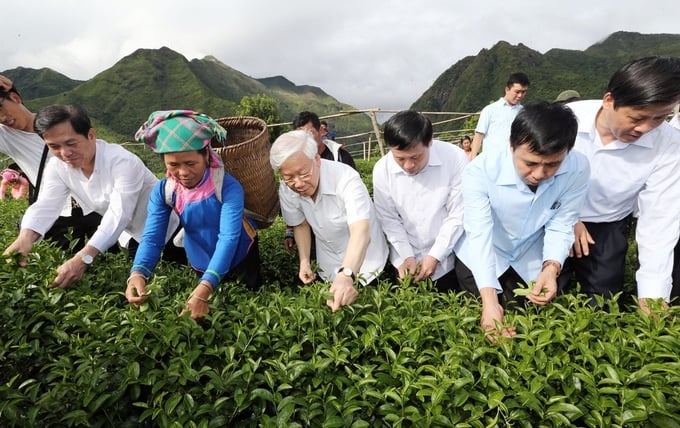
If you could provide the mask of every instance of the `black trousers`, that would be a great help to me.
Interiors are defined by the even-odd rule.
[[[589,247],[590,255],[581,258],[571,257],[566,260],[560,277],[558,281],[560,289],[568,289],[574,284],[574,280],[580,283],[582,292],[590,296],[600,295],[606,299],[623,290],[626,255],[628,247],[629,225],[629,217],[616,222],[598,223],[583,222],[596,243]]]
[[[499,296],[499,303],[507,308],[511,308],[517,305],[525,305],[526,299],[521,296],[514,296],[513,290],[520,284],[527,286],[527,284],[513,268],[510,267],[497,279],[503,291]],[[472,272],[460,259],[456,258],[455,267],[455,271],[457,278],[457,282],[461,290],[472,294],[479,297],[480,293]]]
[[[680,240],[679,240],[674,250],[674,261],[672,275],[672,286],[671,299],[675,298],[680,297]],[[675,302],[676,304],[680,303],[680,302]]]
[[[259,289],[262,285],[262,280],[260,266],[259,238],[256,234],[254,241],[244,259],[229,272],[222,280],[222,282],[232,280],[230,281],[238,280],[242,281],[248,289],[255,291]],[[203,272],[195,270],[198,277],[202,276]]]
[[[70,217],[60,216],[53,225],[51,229],[45,234],[44,239],[49,239],[54,242],[60,248],[68,252],[71,244],[69,237],[73,240],[74,246],[72,250],[75,253],[81,250],[85,245],[88,240],[96,231],[101,221],[102,216],[95,212],[85,215],[80,207],[74,205]]]
[[[432,282],[439,292],[447,292],[451,291],[454,292],[461,291],[456,277],[455,270],[452,270]],[[398,269],[391,264],[388,259],[388,261],[384,269],[388,279],[394,283],[398,283],[400,281],[398,271]]]

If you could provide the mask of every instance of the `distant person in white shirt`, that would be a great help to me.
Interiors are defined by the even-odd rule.
[[[518,283],[535,282],[528,300],[537,305],[546,305],[557,294],[557,280],[574,238],[573,228],[581,210],[587,188],[589,169],[587,160],[583,155],[570,151],[573,146],[577,128],[576,118],[565,105],[541,102],[525,106],[512,123],[509,146],[503,151],[486,152],[467,165],[463,175],[464,222],[465,233],[455,246],[457,259],[455,268],[459,285],[462,289],[480,294],[482,302],[481,324],[490,340],[494,341],[498,335],[513,336],[516,328],[503,324],[504,306],[513,301],[524,303],[523,299],[515,298],[512,294]]]
[[[328,306],[334,311],[355,301],[358,295],[355,285],[365,285],[376,279],[383,269],[388,255],[387,245],[376,216],[372,201],[366,188],[358,173],[346,164],[319,158],[316,140],[311,133],[303,130],[295,130],[279,136],[272,146],[270,153],[270,163],[281,175],[279,194],[282,216],[287,225],[292,225],[300,259],[299,276],[303,283],[308,284],[315,280],[316,276],[311,263],[311,231],[315,235],[316,255],[320,270],[318,275],[332,283],[330,291],[335,296],[327,301]]]
[[[669,299],[671,291],[671,273],[673,262],[673,249],[680,233],[680,134],[664,121],[680,100],[680,59],[668,57],[646,57],[629,62],[612,75],[602,100],[581,101],[568,104],[578,118],[579,124],[574,150],[584,154],[589,160],[592,172],[585,204],[575,229],[574,257],[569,259],[566,269],[573,270],[583,292],[608,298],[622,290],[628,243],[629,217],[635,212],[638,219],[635,233],[640,267],[636,273],[638,302],[641,309],[649,313],[648,299]]]
[[[138,243],[141,239],[146,218],[149,195],[158,180],[151,171],[147,169],[139,158],[118,145],[96,139],[96,134],[86,113],[78,107],[64,105],[52,105],[38,112],[35,121],[36,132],[41,135],[53,156],[46,166],[43,186],[36,202],[28,208],[22,220],[19,236],[5,251],[5,255],[15,252],[25,256],[29,253],[35,241],[42,237],[59,216],[64,201],[70,193],[85,212],[98,212],[102,217],[99,227],[80,251],[57,268],[57,275],[52,285],[64,288],[81,279],[86,269],[98,254],[102,253],[114,245],[123,231],[128,232]],[[177,227],[179,219],[175,216],[171,219],[166,241]]]
[[[471,152],[471,159],[477,156],[482,146],[484,151],[498,150],[500,151],[505,150],[509,143],[510,127],[514,119],[522,108],[520,103],[527,93],[530,83],[527,75],[523,73],[512,73],[506,84],[504,96],[497,101],[483,108],[480,115],[475,131],[472,143]]]
[[[373,170],[373,189],[376,212],[390,246],[390,260],[396,270],[399,280],[409,276],[418,281],[431,278],[439,291],[452,291],[458,289],[455,273],[453,247],[463,232],[463,202],[461,190],[462,171],[468,162],[465,152],[454,145],[433,139],[433,131],[430,119],[416,111],[406,110],[393,115],[384,125],[384,140],[391,150],[376,163]]]

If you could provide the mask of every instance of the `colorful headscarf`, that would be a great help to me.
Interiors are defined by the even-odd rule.
[[[227,131],[213,119],[207,115],[188,110],[167,110],[153,112],[146,121],[135,134],[135,139],[145,144],[157,153],[166,153],[199,150],[210,145],[213,136],[220,142],[225,142]]]

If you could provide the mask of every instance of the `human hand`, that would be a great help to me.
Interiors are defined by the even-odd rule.
[[[50,285],[54,287],[65,288],[70,286],[81,279],[87,267],[79,255],[76,255],[57,268],[57,275]]]
[[[129,303],[134,305],[138,307],[148,298],[148,294],[145,289],[147,280],[146,277],[139,273],[135,273],[133,272],[128,279],[126,288],[125,295]]]
[[[13,87],[13,83],[10,79],[3,75],[0,75],[0,90],[7,92]]]
[[[402,280],[408,276],[415,276],[417,271],[417,265],[415,257],[411,256],[406,258],[402,264],[397,268],[398,272],[399,279]]]
[[[295,254],[297,250],[297,246],[296,246],[294,237],[290,236],[291,237],[287,236],[284,239],[284,249],[285,249],[287,253],[292,255]]]
[[[531,292],[527,297],[528,300],[535,304],[541,305],[545,305],[557,295],[557,273],[556,268],[552,265],[547,264],[539,274],[532,288]]]
[[[209,313],[208,297],[209,297],[212,291],[212,286],[206,282],[200,282],[195,288],[189,298],[184,309],[180,314],[180,316],[184,315],[188,310],[190,313],[190,317],[195,320],[199,320],[203,318],[205,314]]]
[[[661,311],[665,311],[669,309],[668,303],[664,300],[660,298],[656,299],[650,298],[639,298],[638,303],[640,310],[644,313],[649,316],[655,316]]]
[[[354,287],[352,278],[341,274],[335,276],[335,279],[329,290],[334,296],[333,299],[327,300],[327,305],[331,308],[332,312],[336,312],[340,307],[352,304],[358,296],[358,292]]]
[[[415,279],[418,281],[426,279],[431,277],[434,272],[439,261],[435,258],[431,256],[426,255],[420,263],[420,267]]]
[[[485,287],[480,289],[480,295],[482,298],[482,304],[481,325],[485,333],[486,338],[492,343],[496,343],[499,337],[511,337],[515,335],[516,331],[515,327],[503,325],[504,310],[498,301],[496,289],[492,287]]]
[[[311,264],[307,262],[308,263],[301,262],[300,266],[299,275],[300,280],[305,284],[308,284],[312,282],[316,279],[316,273],[311,269]]]
[[[25,267],[28,263],[27,257],[33,245],[33,241],[25,238],[20,235],[10,246],[6,248],[2,255],[19,254],[19,262],[18,262],[21,267]],[[11,259],[5,260],[9,263],[11,263]]]
[[[570,258],[575,256],[578,258],[589,255],[589,245],[596,244],[592,237],[589,233],[586,227],[583,222],[579,221],[574,226],[575,243],[570,250],[569,254]]]

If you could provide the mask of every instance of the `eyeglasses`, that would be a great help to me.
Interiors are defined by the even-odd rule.
[[[314,161],[312,160],[310,171],[299,175],[288,178],[282,178],[283,181],[289,186],[291,186],[295,184],[298,180],[304,182],[310,179],[312,176],[314,168]]]

